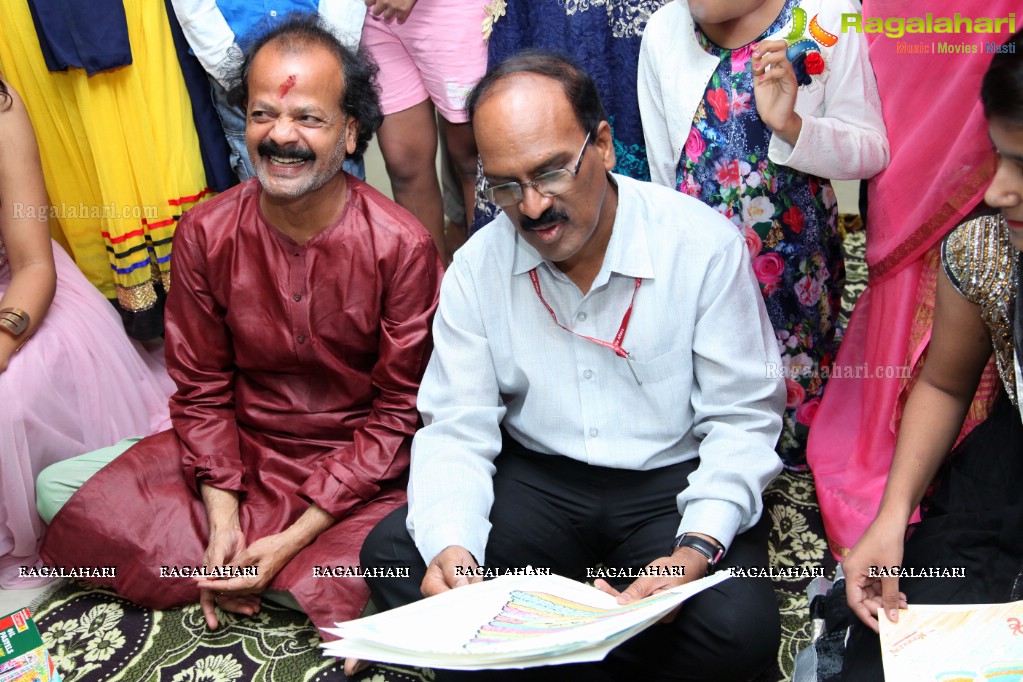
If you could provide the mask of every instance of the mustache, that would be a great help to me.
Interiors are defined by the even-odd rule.
[[[555,223],[568,221],[568,216],[562,211],[551,207],[542,213],[539,217],[534,219],[527,215],[521,215],[519,223],[521,228],[525,230],[534,231],[546,228]]]
[[[264,140],[258,145],[257,150],[260,155],[277,157],[283,159],[292,160],[307,161],[316,159],[316,154],[310,149],[304,149],[296,147],[289,148],[283,147],[270,140]]]

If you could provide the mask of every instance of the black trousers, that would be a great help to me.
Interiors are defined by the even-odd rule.
[[[669,553],[680,521],[675,498],[698,463],[688,462],[652,471],[629,471],[588,465],[568,458],[530,452],[505,436],[505,449],[496,461],[495,492],[485,563],[489,568],[542,567],[569,578],[585,580],[588,567],[640,568]],[[475,673],[440,671],[440,679],[533,680],[748,680],[764,669],[776,656],[780,638],[779,610],[771,583],[768,578],[731,578],[687,601],[672,624],[657,624],[613,650],[604,662],[507,671],[488,670]],[[361,554],[362,566],[411,567],[409,579],[368,579],[377,607],[388,610],[421,599],[420,587],[426,567],[406,528],[407,507],[387,516],[368,536]],[[753,529],[737,537],[719,566],[767,566],[767,523],[763,520]],[[622,589],[632,581],[608,581]]]

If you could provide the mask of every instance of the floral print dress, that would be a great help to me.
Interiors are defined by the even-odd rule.
[[[840,238],[837,231],[837,200],[828,180],[777,165],[767,157],[771,133],[759,116],[754,97],[751,44],[730,51],[711,42],[697,27],[697,37],[706,52],[720,58],[695,117],[677,168],[677,189],[703,201],[730,219],[743,234],[776,336],[783,363],[776,374],[785,378],[787,398],[783,429],[777,450],[787,468],[806,469],[805,449],[809,426],[816,411],[837,346],[836,325],[845,278]],[[778,18],[757,40],[762,40],[785,27],[799,1],[788,0]]]

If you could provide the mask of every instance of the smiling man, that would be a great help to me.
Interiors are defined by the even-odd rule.
[[[117,577],[104,579],[126,597],[156,609],[200,601],[209,627],[218,627],[218,607],[246,615],[257,612],[263,596],[299,606],[320,626],[358,616],[369,597],[360,577],[318,578],[315,570],[325,564],[357,566],[361,541],[376,522],[404,502],[410,440],[418,421],[414,398],[430,351],[429,324],[437,303],[441,266],[430,236],[408,212],[340,169],[347,156],[361,156],[381,119],[371,65],[342,46],[315,18],[297,17],[257,41],[241,67],[236,95],[247,108],[246,142],[258,176],[183,215],[175,237],[174,278],[165,313],[167,366],[178,387],[171,401],[173,429],[140,441],[87,481],[53,519],[42,555],[53,566],[115,566]],[[39,480],[44,509],[59,508],[61,494],[111,458],[85,456],[64,468],[48,469]]]
[[[408,510],[395,511],[368,537],[361,557],[366,564],[412,566],[409,580],[369,580],[378,603],[387,609],[513,569],[546,569],[572,578],[615,577],[596,584],[627,602],[701,577],[718,566],[767,567],[766,524],[760,523],[762,490],[782,467],[773,449],[780,430],[785,388],[766,369],[780,359],[743,239],[717,212],[677,192],[609,173],[616,159],[609,125],[591,79],[560,57],[527,52],[494,67],[471,94],[468,103],[491,199],[505,212],[460,249],[444,279],[434,332],[435,347],[417,401],[425,423],[414,441]],[[580,670],[485,671],[483,679],[750,679],[775,657],[779,636],[778,612],[769,579],[733,578],[687,602],[671,625],[657,625],[614,651],[606,663]]]

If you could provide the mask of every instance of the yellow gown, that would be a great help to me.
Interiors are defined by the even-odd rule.
[[[130,330],[132,317],[162,317],[156,291],[169,287],[171,241],[180,213],[209,195],[189,100],[175,52],[164,3],[124,0],[133,64],[90,76],[81,68],[52,73],[47,70],[26,1],[0,2],[0,22],[5,36],[0,41],[0,74],[21,94],[36,131],[50,203],[51,231],[68,249],[89,280],[127,312]]]

